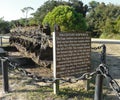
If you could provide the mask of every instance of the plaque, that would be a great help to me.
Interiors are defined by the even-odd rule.
[[[89,34],[90,33],[71,33],[57,32],[59,33],[55,33],[55,46],[56,50],[55,48],[56,60],[56,77],[60,78],[61,77],[65,77],[79,75],[89,71],[90,69],[90,61],[91,45],[91,38]]]

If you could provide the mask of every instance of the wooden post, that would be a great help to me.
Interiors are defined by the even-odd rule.
[[[53,86],[54,94],[58,94],[59,92],[59,80],[56,80],[57,76],[56,78],[56,41],[55,32],[53,32],[53,76],[56,81],[54,82]]]
[[[85,85],[85,90],[88,91],[89,89],[89,80],[83,80],[83,81]]]
[[[0,38],[0,44],[2,47],[2,35]]]
[[[8,63],[6,59],[1,59],[2,72],[3,78],[3,90],[5,93],[9,92],[9,88],[8,77]]]

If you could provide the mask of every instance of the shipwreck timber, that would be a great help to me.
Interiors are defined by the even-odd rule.
[[[35,26],[33,27],[19,27],[11,30],[10,43],[10,44],[14,46],[21,52],[22,52],[23,56],[32,58],[36,63],[42,66],[47,67],[51,67],[53,59],[53,55],[52,40],[51,32],[49,26],[42,27],[40,26]]]

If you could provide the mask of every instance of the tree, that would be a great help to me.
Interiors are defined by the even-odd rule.
[[[0,20],[0,22],[3,22],[4,20],[3,21],[4,17],[1,17]]]
[[[20,10],[24,13],[22,14],[25,14],[25,20],[26,18],[25,25],[26,27],[27,23],[28,14],[30,10],[35,10],[31,7],[25,7],[22,9]]]
[[[81,13],[85,18],[86,15],[87,10],[88,12],[88,6],[83,4],[83,2],[78,0],[69,0],[68,6],[70,6],[74,8],[76,9],[74,10],[78,13]]]
[[[71,0],[67,1],[57,0],[49,0],[47,1],[42,5],[38,8],[36,12],[31,15],[33,15],[35,20],[37,20],[37,23],[40,24],[41,24],[44,18],[47,14],[47,13],[52,11],[55,7],[57,7],[61,5],[66,5],[74,8],[76,12],[82,14],[85,18],[86,14],[87,10],[88,12],[88,6],[83,4],[80,0]]]
[[[0,17],[0,34],[5,34],[10,32],[10,23],[6,21],[3,20],[3,16],[1,19]]]
[[[74,8],[69,6],[59,6],[57,7],[56,7],[50,12],[46,15],[43,21],[43,24],[47,24],[45,23],[51,24],[49,25],[53,28],[55,24],[61,25],[60,26],[62,31],[85,31],[87,28],[86,24],[85,19],[82,14],[76,12]]]
[[[118,34],[120,34],[120,17],[119,15],[116,21],[115,29]]]
[[[96,8],[99,4],[99,2],[94,1],[90,1],[92,2],[89,2],[89,5],[91,9],[92,9]]]
[[[91,31],[93,37],[99,37],[103,36],[102,37],[112,36],[114,35],[112,34],[117,34],[117,30],[116,30],[117,28],[115,30],[115,26],[117,27],[116,24],[116,20],[118,17],[119,15],[120,17],[120,7],[112,4],[107,4],[107,5],[103,2],[101,3],[97,2],[93,1],[95,2],[90,2],[90,9],[88,13],[86,19],[87,17],[88,28],[89,26],[88,31]],[[110,35],[111,33],[112,35]]]
[[[38,24],[41,24],[44,18],[48,12],[50,12],[56,7],[63,4],[63,1],[47,0],[49,1],[47,1],[42,5],[38,8],[36,12],[32,14],[34,17],[34,19],[36,19]]]

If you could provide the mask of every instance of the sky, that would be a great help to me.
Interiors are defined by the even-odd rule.
[[[36,11],[38,7],[39,8],[41,5],[45,4],[43,3],[49,0],[0,0],[0,18],[4,17],[3,18],[4,20],[9,21],[18,19],[22,18],[26,18],[25,17],[21,10],[22,9],[25,7],[31,7],[35,9],[30,11],[29,12],[29,16],[30,18],[30,14]],[[105,2],[106,4],[111,3],[116,4],[114,5],[119,5],[120,7],[120,0],[94,0],[100,2]],[[91,1],[93,0],[80,0],[85,4],[87,4]],[[67,1],[69,0],[65,0]]]

